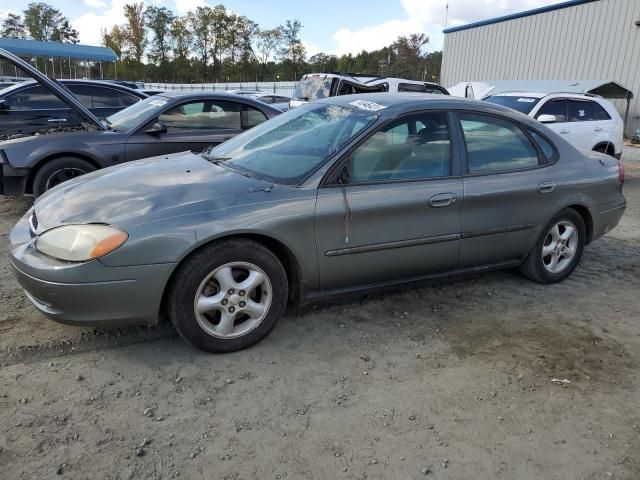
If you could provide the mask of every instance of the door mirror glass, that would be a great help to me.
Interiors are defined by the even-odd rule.
[[[157,122],[156,121],[149,129],[144,132],[147,134],[154,135],[158,135],[163,134],[167,132],[167,128],[164,124]]]
[[[0,99],[0,111],[5,110],[9,110],[10,108],[4,99]]]
[[[554,115],[546,114],[542,114],[536,119],[541,123],[556,123],[558,118]]]

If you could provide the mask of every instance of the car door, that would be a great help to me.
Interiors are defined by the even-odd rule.
[[[127,142],[127,160],[131,160],[158,155],[187,151],[201,151],[210,145],[217,145],[242,132],[243,128],[243,104],[239,102],[220,100],[198,99],[181,103],[170,107],[153,120],[133,134]],[[148,133],[152,126],[156,123],[163,126],[166,130],[153,133]]]
[[[567,103],[565,98],[554,98],[548,100],[540,105],[534,116],[535,119],[539,119],[543,115],[551,115],[556,118],[555,122],[545,123],[545,125],[571,142],[572,134],[575,125],[571,125],[568,121],[567,108]]]
[[[568,99],[568,116],[572,126],[571,139],[571,143],[580,148],[587,149],[592,149],[597,145],[611,140],[614,128],[614,123],[609,115],[597,104],[589,100]],[[601,120],[603,113],[610,120]]]
[[[52,127],[79,125],[80,121],[70,122],[71,109],[42,85],[31,85],[14,92],[5,97],[4,108],[0,109],[0,132],[5,133],[29,133],[41,129]]]
[[[538,132],[528,129],[509,119],[475,112],[459,112],[461,128],[466,147],[466,163],[464,179],[464,200],[461,212],[461,232],[460,267],[466,268],[521,260],[528,252],[541,227],[557,199],[558,185],[554,178],[552,164],[557,154],[551,142]]]
[[[334,179],[328,176],[327,183],[318,190],[316,218],[316,236],[321,288],[325,290],[338,289],[422,276],[455,268],[458,263],[460,228],[460,208],[463,191],[459,175],[458,148],[452,139],[449,114],[443,112],[424,112],[410,115],[382,127],[349,153],[337,166]]]

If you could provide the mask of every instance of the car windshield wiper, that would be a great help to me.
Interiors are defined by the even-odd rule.
[[[231,160],[231,157],[217,157],[210,155],[206,153],[202,153],[202,156],[209,161],[216,164],[222,163],[228,161],[226,160]]]

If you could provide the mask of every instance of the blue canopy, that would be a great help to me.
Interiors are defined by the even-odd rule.
[[[23,56],[62,57],[98,61],[116,61],[117,57],[112,49],[105,47],[100,47],[67,43],[49,42],[8,38],[0,38],[0,47],[16,55]]]

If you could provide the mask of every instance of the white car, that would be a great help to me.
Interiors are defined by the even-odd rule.
[[[588,94],[560,93],[546,94],[527,92],[510,92],[486,96],[483,100],[508,107],[522,112],[546,125],[563,136],[576,147],[606,153],[619,159],[622,153],[624,124],[620,115],[611,102],[598,96]]]

